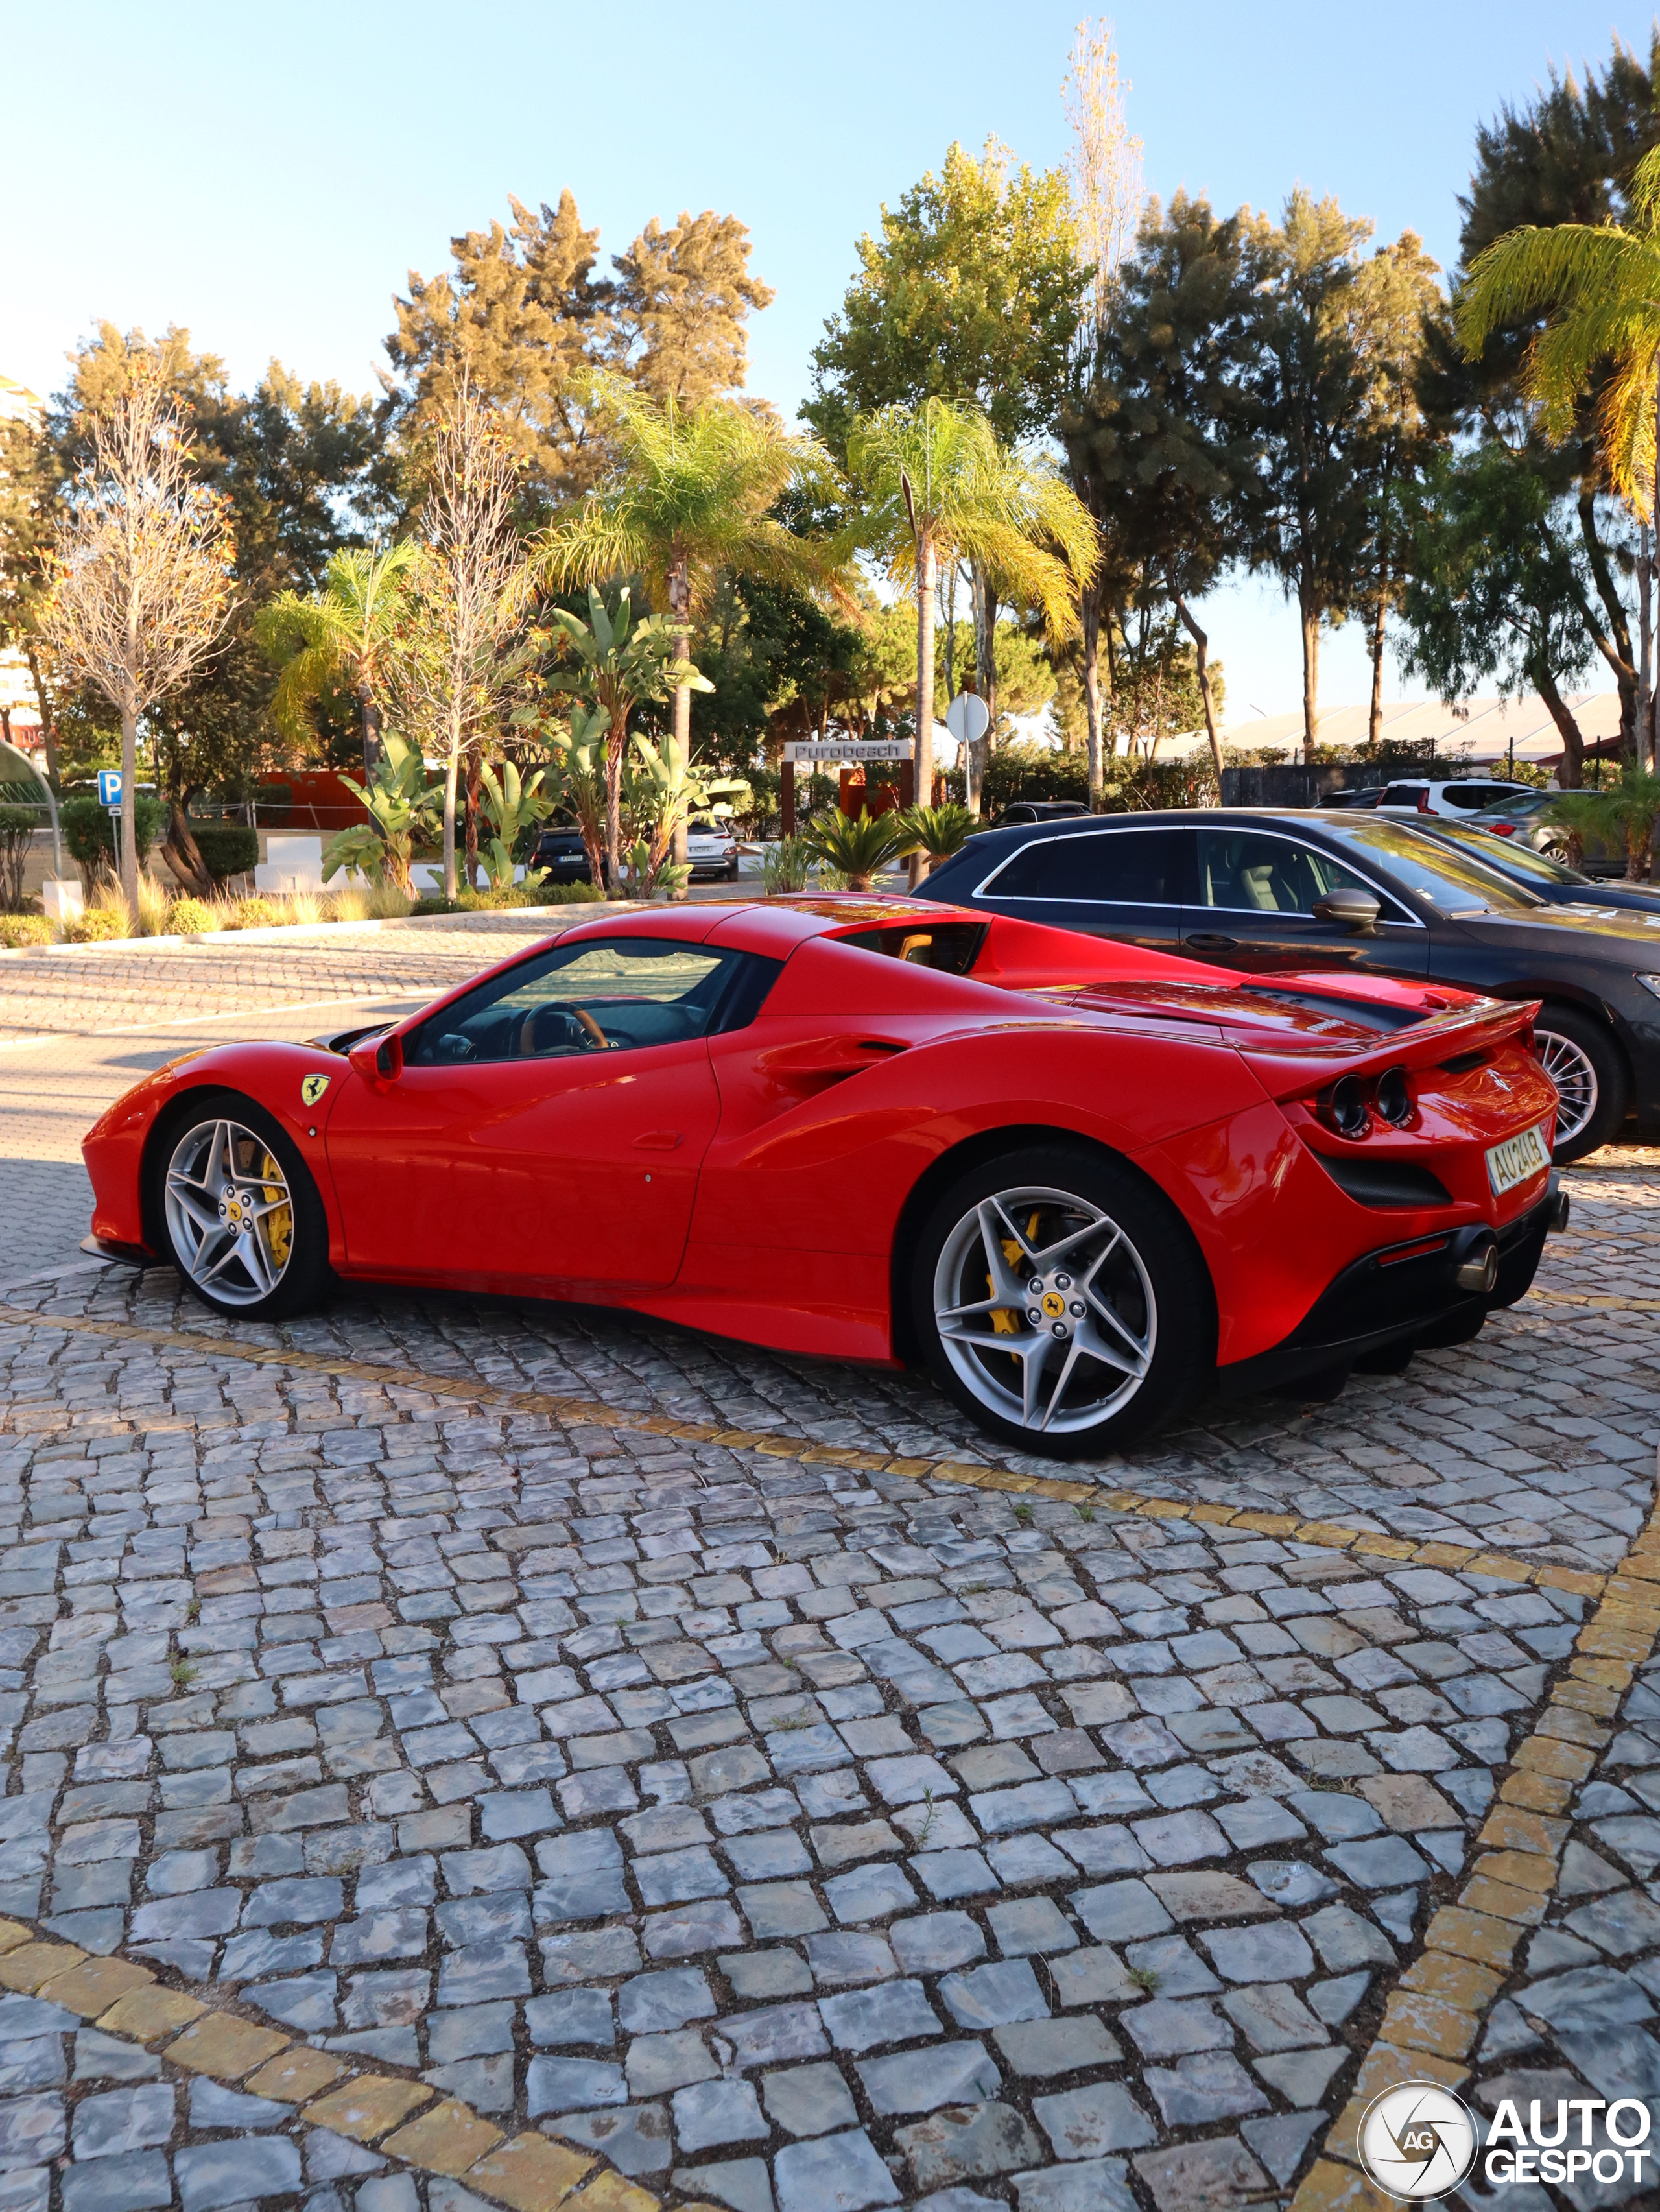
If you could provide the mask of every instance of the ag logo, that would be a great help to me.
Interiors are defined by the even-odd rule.
[[[1409,2202],[1446,2197],[1461,2184],[1474,2166],[1478,2147],[1475,2125],[1462,2100],[1439,2085],[1420,2081],[1402,2084],[1380,2094],[1369,2106],[1360,2122],[1357,2146],[1362,2166],[1370,2179],[1388,2194]]]
[[[313,1073],[304,1076],[301,1085],[301,1095],[302,1102],[307,1107],[314,1105],[328,1089],[331,1079],[329,1075]]]

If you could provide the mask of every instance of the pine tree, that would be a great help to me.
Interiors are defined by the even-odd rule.
[[[653,397],[689,407],[743,388],[746,369],[746,316],[769,305],[774,292],[749,274],[750,233],[734,215],[719,217],[708,210],[694,219],[685,213],[666,230],[653,217],[625,255],[616,257],[617,329],[631,374]]]

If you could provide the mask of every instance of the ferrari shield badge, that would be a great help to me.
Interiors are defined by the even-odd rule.
[[[305,1075],[301,1085],[301,1095],[302,1102],[307,1107],[314,1105],[322,1097],[329,1087],[331,1078],[325,1074],[314,1073]]]

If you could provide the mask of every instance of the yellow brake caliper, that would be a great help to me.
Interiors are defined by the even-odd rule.
[[[266,1203],[275,1206],[277,1209],[266,1217],[265,1225],[272,1262],[279,1273],[285,1265],[290,1247],[292,1231],[292,1211],[290,1203],[277,1204],[284,1195],[283,1185],[266,1182],[262,1187],[262,1194]],[[273,1157],[267,1152],[261,1159],[260,1174],[271,1176],[280,1172]]]
[[[1000,1306],[992,1310],[991,1316],[994,1334],[1013,1334],[1018,1333],[1021,1316],[1014,1310]],[[1006,1261],[1018,1271],[1025,1257],[1018,1241],[1002,1238],[1000,1242]],[[1040,1215],[1034,1212],[1029,1220],[1027,1236],[1030,1242],[1036,1243]],[[988,1293],[994,1292],[994,1287],[989,1273],[987,1278]]]

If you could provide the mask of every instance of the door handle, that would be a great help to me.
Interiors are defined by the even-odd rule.
[[[1218,951],[1237,949],[1239,940],[1231,936],[1209,933],[1200,933],[1189,935],[1183,940],[1186,945],[1196,949]]]
[[[671,1130],[660,1130],[645,1133],[635,1139],[635,1148],[655,1152],[670,1152],[677,1148],[682,1141],[682,1133]]]

